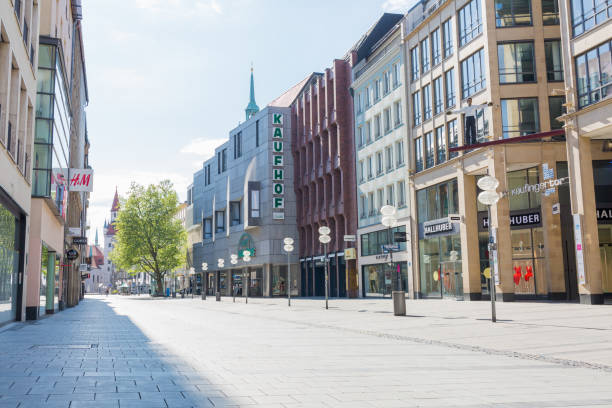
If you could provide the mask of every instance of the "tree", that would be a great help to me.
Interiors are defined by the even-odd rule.
[[[115,224],[117,231],[117,243],[111,254],[111,260],[123,269],[144,271],[155,280],[157,293],[163,293],[163,284],[165,275],[185,263],[186,232],[183,227],[181,221],[177,218],[178,198],[171,182],[166,180],[156,185],[150,185],[146,188],[135,183],[131,185],[127,200],[122,200],[120,209]]]

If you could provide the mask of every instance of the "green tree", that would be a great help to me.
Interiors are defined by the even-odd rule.
[[[146,188],[133,182],[126,200],[121,200],[121,206],[115,224],[117,231],[117,243],[111,254],[111,260],[122,269],[134,271],[143,271],[150,275],[156,282],[156,290],[158,294],[163,293],[164,276],[185,263],[186,232],[177,216],[178,198],[171,181],[165,180],[156,185],[150,185]]]

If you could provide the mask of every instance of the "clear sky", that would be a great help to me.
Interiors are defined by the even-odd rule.
[[[98,228],[101,241],[103,222],[109,214],[115,188],[124,195],[132,181],[142,184],[154,183],[166,178],[173,181],[181,200],[185,200],[186,190],[194,173],[235,126],[244,119],[244,109],[248,102],[250,65],[254,65],[256,101],[261,108],[313,71],[321,71],[331,65],[333,58],[342,58],[348,50],[384,12],[405,12],[416,0],[88,0],[83,2],[85,51],[90,101],[87,111],[89,140],[91,144],[90,161],[95,173],[89,213],[91,242]]]

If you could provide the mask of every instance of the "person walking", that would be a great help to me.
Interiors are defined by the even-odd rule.
[[[465,145],[468,146],[476,144],[476,114],[478,110],[483,109],[489,106],[492,106],[492,102],[484,104],[476,105],[472,105],[472,98],[467,98],[467,106],[459,109],[447,112],[447,114],[464,114],[465,134]]]

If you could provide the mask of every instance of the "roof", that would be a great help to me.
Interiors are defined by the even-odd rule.
[[[118,232],[117,231],[115,227],[114,222],[111,222],[108,226],[106,233],[106,235],[114,235]]]
[[[91,259],[91,268],[93,269],[97,269],[101,267],[104,263],[104,256],[102,250],[96,245],[92,245],[94,246],[88,246],[87,250],[87,254],[90,255]]]
[[[357,54],[357,61],[355,61],[355,65],[360,61],[368,57],[371,53],[380,39],[384,37],[390,30],[398,24],[403,17],[403,14],[388,13],[384,13],[374,25],[368,31],[355,47]]]
[[[268,104],[268,106],[275,107],[289,107],[300,93],[304,87],[315,73],[311,73],[305,78],[301,81],[292,87],[280,96]]]
[[[116,190],[115,195],[113,201],[111,212],[119,211],[120,206],[119,205],[119,199],[117,189]]]

